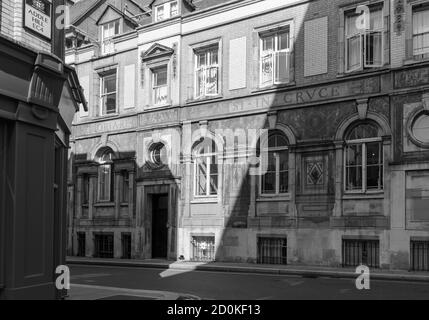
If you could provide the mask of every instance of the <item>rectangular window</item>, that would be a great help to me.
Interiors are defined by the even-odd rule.
[[[287,265],[287,238],[265,237],[258,237],[257,246],[257,264],[268,264]]]
[[[128,203],[129,201],[129,188],[130,184],[129,177],[129,172],[125,170],[124,169],[121,173],[122,179],[122,193],[121,202],[124,203]]]
[[[170,5],[170,16],[173,17],[177,15],[178,15],[178,3],[176,2],[171,2]]]
[[[412,240],[410,244],[410,260],[411,270],[414,271],[429,271],[429,241],[417,240]]]
[[[261,86],[266,86],[284,83],[288,83],[290,79],[290,37],[289,30],[285,30],[278,32],[261,35],[260,58],[260,82]]]
[[[382,144],[379,140],[372,142],[349,144],[346,148],[345,154],[346,162],[346,191],[357,191],[364,192],[374,190],[383,190],[383,163]]]
[[[210,156],[202,156],[197,158],[196,163],[196,194],[199,196],[213,196],[217,195],[218,189],[218,168],[217,159],[215,155]]]
[[[196,98],[199,98],[207,96],[216,96],[219,92],[219,62],[218,60],[219,48],[218,45],[203,49],[198,49],[195,53],[195,94]]]
[[[127,233],[122,233],[121,235],[122,253],[122,259],[131,259],[131,234]]]
[[[343,239],[342,246],[342,263],[343,267],[356,267],[360,265],[364,265],[373,268],[379,268],[379,241],[377,240],[346,239]]]
[[[168,71],[167,66],[162,66],[164,67],[157,68],[152,70],[153,78],[153,100],[154,105],[164,105],[168,103]]]
[[[95,234],[94,237],[95,253],[95,257],[102,258],[113,258],[114,254],[113,253],[114,246],[113,239],[113,235],[111,234]]]
[[[117,95],[117,76],[116,71],[106,74],[101,76],[100,80],[100,85],[101,115],[115,114],[117,111],[116,99]]]
[[[83,232],[78,232],[77,235],[78,249],[77,256],[80,257],[85,257],[86,255],[86,234]]]
[[[356,14],[354,10],[352,12],[346,13],[345,21],[346,49],[346,69],[348,72],[360,70],[367,68],[381,67],[384,63],[384,41],[385,35],[383,9],[383,5],[378,5],[370,7],[368,23],[366,25],[360,21],[365,21],[364,14],[360,15]]]
[[[215,236],[192,236],[191,245],[192,243],[192,254],[191,261],[205,262],[214,261],[215,259]]]
[[[102,53],[104,54],[108,54],[113,52],[114,50],[114,44],[112,40],[114,36],[119,34],[120,33],[119,28],[120,25],[118,20],[101,25],[102,47]]]
[[[178,2],[176,1],[171,1],[173,2],[168,2],[164,4],[160,5],[155,8],[156,15],[155,17],[155,21],[158,21],[165,20],[178,15]]]
[[[417,56],[429,54],[429,5],[423,6],[417,6],[413,8],[413,50],[414,56]]]
[[[112,168],[110,164],[104,164],[99,166],[98,171],[98,201],[103,202],[107,202],[112,201],[112,185],[113,181],[112,176]]]
[[[83,205],[87,205],[89,202],[89,192],[90,178],[88,174],[84,174],[82,178],[82,193],[83,191],[82,203]]]
[[[160,21],[164,19],[164,5],[163,5],[156,7],[156,21]]]

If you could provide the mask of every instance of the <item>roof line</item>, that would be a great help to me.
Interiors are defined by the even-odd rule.
[[[79,16],[73,21],[70,23],[73,25],[77,23],[91,11],[95,8],[99,6],[102,3],[100,2],[104,2],[107,0],[99,0],[95,2],[94,3],[94,4]]]

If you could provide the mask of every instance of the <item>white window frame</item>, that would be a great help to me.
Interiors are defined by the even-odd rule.
[[[179,5],[178,1],[172,1],[156,6],[155,9],[155,21],[157,22],[165,20],[179,15]],[[175,14],[173,14],[172,9],[172,4],[176,4],[176,10]],[[159,11],[163,9],[163,13],[161,18],[159,18]]]
[[[385,60],[384,54],[385,46],[385,42],[386,34],[387,30],[385,29],[384,18],[385,2],[380,2],[370,6],[372,7],[377,6],[381,6],[381,20],[382,28],[371,30],[371,29],[362,31],[362,30],[352,35],[348,35],[347,25],[348,27],[347,21],[350,11],[346,12],[344,18],[345,24],[344,22],[345,52],[345,72],[349,73],[366,69],[375,68],[379,68],[385,65]],[[367,62],[366,52],[367,44],[367,36],[372,33],[381,33],[381,64],[371,64]],[[348,54],[349,48],[348,44],[349,40],[356,37],[359,37],[360,50],[359,61],[359,65],[354,68],[349,69],[349,63]],[[351,10],[354,14],[355,9]]]
[[[261,87],[270,86],[280,84],[286,84],[290,82],[290,76],[291,68],[290,64],[292,43],[291,30],[289,26],[287,26],[279,30],[262,32],[259,35],[260,46],[259,55],[259,83]],[[276,81],[277,67],[277,57],[282,53],[286,53],[287,61],[288,81]],[[272,79],[270,83],[263,83],[263,67],[262,60],[267,57],[271,55],[272,57],[272,62],[273,68],[272,75]],[[263,39],[270,36],[274,36],[274,50],[270,52],[265,53],[263,49]],[[288,48],[279,50],[279,34],[283,33],[288,33],[289,41]]]
[[[344,161],[344,169],[343,173],[344,179],[344,185],[343,183],[345,193],[351,194],[356,193],[360,194],[365,193],[379,193],[384,191],[384,153],[382,139],[381,137],[376,137],[374,138],[363,139],[353,140],[346,140],[346,145],[344,149],[343,161]],[[347,184],[347,167],[348,169],[347,160],[347,155],[348,147],[354,145],[362,145],[362,189],[349,190]],[[368,190],[367,185],[367,144],[377,142],[380,144],[380,162],[382,166],[382,185],[380,189],[372,189]]]
[[[110,202],[112,201],[111,196],[112,170],[112,166],[113,165],[104,163],[99,165],[98,169],[97,184],[98,188],[97,189],[97,198],[98,202],[102,203],[103,202]],[[109,180],[105,182],[108,186],[108,190],[107,199],[101,199],[101,190],[102,188],[100,178],[100,171],[104,169],[102,168],[108,168],[109,170],[109,174],[107,175],[108,179]]]
[[[119,113],[118,112],[118,69],[114,69],[102,74],[99,75],[100,79],[100,99],[99,103],[100,109],[100,115],[103,116],[115,114]],[[115,94],[115,112],[111,113],[104,113],[103,98],[107,96],[114,94]],[[104,86],[105,78],[114,75],[115,75],[116,79],[115,91],[107,93],[104,93]]]
[[[102,54],[108,54],[113,53],[114,49],[114,45],[112,39],[117,35],[121,33],[120,27],[121,29],[120,19],[117,19],[101,25],[101,38],[102,50]],[[112,30],[111,34],[109,34],[106,38],[105,33],[105,29],[107,25],[108,29],[108,30]],[[118,33],[115,32],[116,28],[116,23],[118,26]]]
[[[220,77],[221,77],[220,62],[221,57],[220,54],[220,48],[219,43],[217,43],[206,47],[196,48],[194,50],[194,95],[196,99],[201,99],[199,98],[218,96],[220,93],[220,82],[221,84]],[[209,70],[214,68],[218,69],[217,70],[217,88],[216,93],[207,93],[207,74]],[[198,76],[199,72],[203,72],[204,93],[200,95],[198,88]],[[208,65],[208,63],[210,56],[210,52],[216,50],[217,50],[217,63]],[[205,53],[206,65],[198,67],[198,60],[201,53]]]
[[[268,156],[268,152],[287,152],[288,168],[287,173],[288,171],[287,192],[280,192],[280,158],[278,155],[276,158],[276,162],[275,183],[276,185],[274,193],[263,193],[263,179],[266,173],[260,172],[259,177],[259,193],[260,197],[265,197],[286,196],[290,194],[289,180],[290,178],[289,157],[290,159],[289,147],[285,146],[286,147],[274,147],[270,148],[266,145],[263,150]],[[266,142],[268,145],[268,140]],[[261,160],[264,161],[264,159]],[[268,161],[268,159],[265,160]]]
[[[152,77],[152,98],[154,106],[159,106],[168,105],[169,101],[170,90],[169,89],[170,82],[169,81],[169,69],[167,63],[166,65],[162,65],[155,67],[151,69]],[[156,74],[159,69],[164,69],[165,67],[166,73],[166,84],[161,86],[156,86]],[[165,87],[167,92],[167,96],[165,102],[161,103],[156,103],[156,89],[163,88],[161,87]]]
[[[428,11],[429,13],[429,3],[422,8],[418,8],[418,5],[416,5],[412,6],[411,11],[412,21],[411,25],[412,31],[413,51],[413,56],[422,56],[429,55],[429,47],[423,49],[417,52],[414,43],[414,39],[419,36],[422,36],[429,35],[429,31],[427,32],[416,34],[414,32],[415,14],[419,12],[423,12]]]
[[[174,17],[178,15],[179,15],[179,6],[178,1],[173,1],[169,3],[170,7],[169,9],[170,15],[170,17]],[[172,9],[173,6],[171,5],[176,4],[176,10],[175,14],[173,14]]]
[[[217,177],[217,194],[210,194],[211,171],[211,167],[212,157],[215,156],[219,160],[219,156],[217,152],[205,153],[201,156],[199,153],[201,149],[199,147],[194,156],[194,198],[206,198],[217,199],[219,195],[220,178],[219,163],[217,163],[218,168]],[[202,195],[198,193],[198,178],[197,174],[198,170],[198,159],[200,159],[205,157],[207,166],[206,179],[206,194]]]

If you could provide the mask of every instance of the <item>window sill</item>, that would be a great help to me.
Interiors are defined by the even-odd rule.
[[[361,69],[355,71],[351,71],[337,74],[337,78],[342,78],[356,76],[363,75],[367,75],[373,73],[378,73],[384,71],[389,71],[390,67],[390,65],[386,65],[382,67],[378,67]]]
[[[384,199],[385,196],[384,191],[377,191],[357,192],[352,192],[348,191],[346,192],[345,192],[342,198],[344,200],[363,199]]]
[[[263,92],[276,90],[286,88],[292,87],[296,86],[296,82],[292,81],[292,82],[280,84],[271,85],[262,87],[260,86],[259,86],[250,92],[254,93],[259,93]]]
[[[115,203],[113,202],[98,202],[94,204],[94,207],[114,207],[115,205]]]
[[[195,104],[208,102],[222,99],[223,97],[222,95],[218,94],[219,95],[211,96],[205,96],[200,98],[188,99],[186,102],[186,104]]]
[[[259,196],[256,200],[256,202],[276,202],[291,201],[291,197],[290,194],[283,194],[281,195],[259,195]]]
[[[425,63],[429,62],[429,58],[412,58],[414,59],[405,60],[404,63],[405,66],[412,65],[416,65]]]
[[[210,197],[194,198],[195,199],[191,201],[191,204],[216,204],[220,201],[219,200],[217,196],[215,197]]]
[[[154,109],[167,108],[172,106],[172,103],[170,102],[168,102],[164,104],[163,104],[154,105],[156,104],[148,105],[147,104],[146,109],[149,110]]]

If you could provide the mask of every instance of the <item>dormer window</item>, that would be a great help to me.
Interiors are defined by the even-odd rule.
[[[171,1],[173,2],[168,2],[161,5],[155,7],[155,21],[160,21],[165,20],[178,15],[179,14],[178,7],[178,2],[176,1]]]
[[[120,32],[120,27],[119,20],[117,20],[101,25],[101,29],[102,53],[104,54],[108,54],[113,52],[114,50],[114,44],[112,40],[114,36],[118,35]]]

